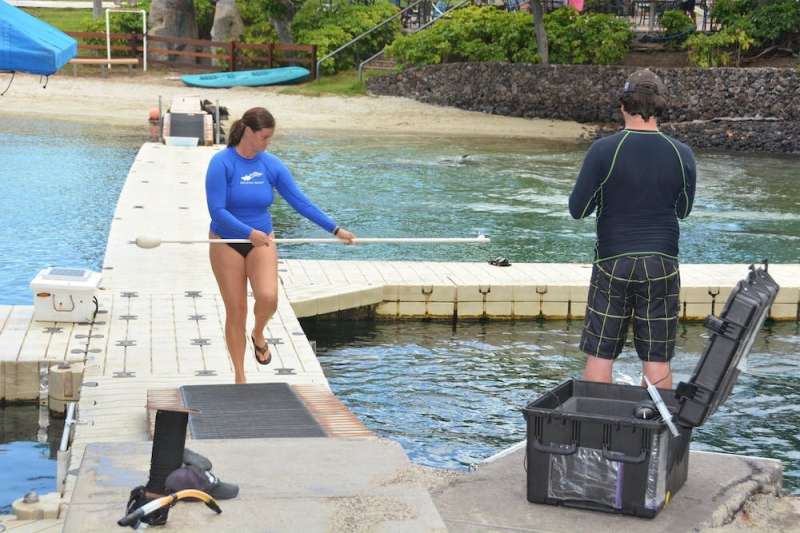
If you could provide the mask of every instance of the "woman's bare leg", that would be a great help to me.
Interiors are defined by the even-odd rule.
[[[210,262],[222,296],[226,311],[225,324],[225,337],[228,350],[234,369],[236,383],[246,383],[246,378],[244,368],[244,354],[246,346],[245,330],[246,326],[247,304],[247,282],[244,258],[227,244],[211,244],[209,252]]]
[[[277,247],[272,243],[270,246],[257,246],[248,255],[246,259],[246,273],[253,291],[255,301],[254,310],[255,321],[252,334],[257,346],[265,346],[264,330],[269,320],[277,310],[277,286],[278,282],[277,269]]]

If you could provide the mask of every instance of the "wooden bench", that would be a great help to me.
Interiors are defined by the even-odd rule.
[[[99,65],[101,68],[103,78],[108,75],[108,65],[127,65],[129,74],[132,75],[132,67],[139,64],[139,58],[114,58],[110,59],[97,57],[99,58],[73,58],[68,61],[73,66],[73,76],[77,76],[77,65]]]

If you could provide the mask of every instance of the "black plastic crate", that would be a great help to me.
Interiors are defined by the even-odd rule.
[[[568,380],[528,405],[524,412],[527,422],[527,495],[529,502],[555,504],[648,517],[654,517],[684,483],[687,476],[691,428],[680,428],[680,437],[673,437],[662,420],[636,418],[635,411],[640,405],[651,406],[646,388],[634,386]],[[669,407],[676,410],[679,406],[671,391],[665,390],[661,393]]]
[[[558,504],[653,518],[686,482],[692,428],[701,425],[729,395],[779,289],[768,273],[765,262],[764,269],[752,267],[747,277],[734,288],[719,317],[709,316],[705,324],[711,333],[707,346],[689,382],[679,384],[676,390],[659,390],[671,413],[680,435],[674,437],[660,417],[645,419],[637,418],[635,409],[651,399],[644,387],[568,380],[529,404],[524,410],[527,426],[527,499],[535,503]]]

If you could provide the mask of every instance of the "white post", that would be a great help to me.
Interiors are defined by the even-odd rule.
[[[147,28],[146,11],[142,9],[143,21],[143,71],[146,72],[147,70]]]
[[[109,62],[107,66],[110,70],[111,66],[110,62],[111,58],[110,22],[110,12],[133,13],[141,13],[143,18],[143,71],[147,72],[147,21],[146,19],[147,15],[146,10],[142,10],[125,8],[107,8],[105,12],[106,19],[107,51],[107,58]]]
[[[220,144],[220,122],[219,99],[217,99],[215,109],[215,117],[216,125],[215,144]]]
[[[110,62],[111,56],[111,51],[110,28],[110,10],[106,8],[105,15],[105,22],[107,42],[107,58],[108,62],[107,67],[110,71],[111,66]]]

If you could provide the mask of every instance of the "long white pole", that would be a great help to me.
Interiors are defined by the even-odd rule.
[[[480,244],[490,243],[489,237],[482,235],[474,238],[354,238],[352,244],[428,244],[432,243],[451,244],[465,243]],[[140,237],[130,243],[143,248],[154,248],[164,244],[200,244],[204,243],[213,244],[242,243],[251,243],[249,239],[212,239],[190,240],[164,240],[147,237]],[[335,238],[278,238],[271,241],[277,244],[291,245],[296,244],[343,244],[342,240]]]

